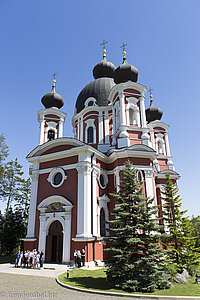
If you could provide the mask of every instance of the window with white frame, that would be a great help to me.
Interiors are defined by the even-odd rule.
[[[104,194],[103,196],[98,198],[99,202],[98,213],[99,222],[98,220],[98,232],[99,232],[101,236],[109,236],[109,230],[108,232],[109,226],[109,224],[107,222],[109,221],[109,217],[108,204],[110,201],[110,199]]]
[[[85,121],[86,125],[85,132],[85,142],[91,144],[95,144],[96,142],[96,127],[94,123],[95,123],[95,119],[89,119]]]
[[[165,149],[165,144],[163,139],[163,135],[159,133],[159,134],[156,135],[156,140],[157,150],[158,154],[163,155],[165,155],[166,154]]]
[[[89,127],[87,130],[87,143],[94,143],[94,138],[93,129],[94,131],[93,127]]]
[[[93,106],[97,106],[96,101],[97,100],[93,97],[91,97],[87,98],[87,100],[85,102],[85,107]]]
[[[129,97],[127,98],[128,104],[126,109],[127,117],[127,125],[141,126],[140,125],[140,118],[139,107],[137,105],[138,99],[133,97]]]

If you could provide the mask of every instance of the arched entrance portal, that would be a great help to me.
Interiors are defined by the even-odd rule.
[[[52,222],[49,228],[48,234],[46,238],[46,248],[45,261],[48,262],[62,263],[62,259],[63,241],[63,232],[62,224],[58,221],[56,220]]]

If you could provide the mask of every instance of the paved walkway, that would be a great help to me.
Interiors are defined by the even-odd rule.
[[[0,273],[0,300],[9,299],[41,299],[70,300],[114,300],[118,300],[120,299],[127,300],[131,298],[123,297],[124,298],[109,296],[97,295],[79,292],[71,290],[64,288],[57,284],[54,278],[49,277],[49,278],[45,277],[35,276],[20,275],[4,273]]]
[[[0,264],[0,273],[16,274],[23,275],[28,275],[37,276],[48,277],[57,278],[58,276],[59,275],[67,271],[67,269],[71,269],[72,268],[66,265],[54,264],[44,264],[44,268],[40,269],[26,268],[15,268],[13,264],[7,263],[4,264]]]

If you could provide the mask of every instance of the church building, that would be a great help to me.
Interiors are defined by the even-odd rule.
[[[111,214],[115,204],[110,194],[119,190],[120,180],[125,161],[130,160],[136,169],[138,180],[142,185],[146,197],[153,197],[155,205],[159,205],[158,216],[162,216],[162,205],[161,192],[162,186],[165,182],[165,176],[168,172],[175,182],[179,177],[175,170],[171,155],[168,134],[169,125],[160,121],[163,113],[160,108],[156,107],[150,94],[150,107],[146,98],[147,88],[138,82],[138,69],[127,62],[125,49],[123,53],[123,62],[118,68],[106,59],[106,51],[104,47],[102,60],[94,66],[93,73],[94,79],[83,88],[77,98],[75,105],[75,111],[72,122],[74,138],[63,137],[63,128],[66,116],[62,109],[64,102],[62,96],[56,92],[54,76],[52,90],[41,98],[44,108],[38,111],[38,120],[40,127],[39,144],[28,154],[27,159],[31,164],[30,173],[32,181],[31,196],[27,236],[24,240],[24,248],[44,250],[46,262],[69,263],[74,260],[74,250],[85,249],[85,255],[86,265],[101,264],[106,258],[104,237],[109,234],[107,221],[112,218]]]

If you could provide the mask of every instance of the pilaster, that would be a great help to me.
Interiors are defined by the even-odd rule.
[[[38,170],[34,168],[38,167],[39,169],[39,164],[37,164],[33,166],[33,169],[31,177],[32,181],[31,186],[31,194],[30,203],[29,214],[28,227],[27,234],[26,238],[30,238],[35,237],[35,226],[36,210],[37,200],[38,182],[39,173],[38,175]]]
[[[77,223],[77,233],[76,237],[83,238],[88,238],[92,236],[91,233],[91,169],[90,164],[85,162],[80,165],[76,168],[78,172],[78,202]]]

